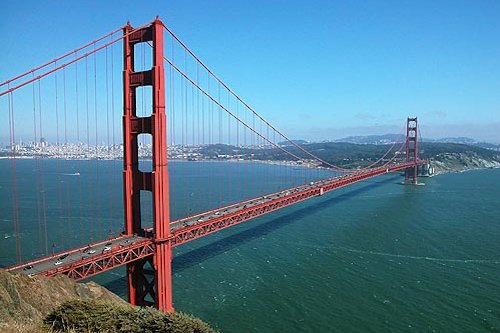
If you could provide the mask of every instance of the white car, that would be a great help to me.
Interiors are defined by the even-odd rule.
[[[63,261],[59,260],[57,260],[54,264],[55,266],[59,266],[59,265],[63,264]]]
[[[102,251],[102,252],[106,252],[111,250],[111,247],[109,246],[105,246]]]
[[[97,252],[93,249],[89,247],[85,249],[84,248],[83,253],[95,254],[93,253]]]

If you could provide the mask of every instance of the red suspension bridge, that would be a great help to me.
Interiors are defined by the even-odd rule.
[[[172,248],[263,215],[366,179],[397,171],[405,171],[405,183],[417,183],[417,167],[425,162],[418,157],[418,118],[407,118],[406,139],[389,147],[381,157],[355,169],[338,166],[287,137],[262,117],[220,79],[160,20],[152,22],[135,29],[129,24],[68,53],[0,84],[0,116],[4,117],[2,133],[10,133],[0,153],[4,158],[0,160],[12,176],[1,186],[10,189],[1,216],[11,222],[17,263],[6,268],[10,271],[33,275],[66,275],[78,281],[126,264],[130,304],[153,305],[163,311],[173,311],[171,272]],[[245,197],[242,193],[242,178],[259,190]],[[123,185],[123,199],[119,202],[112,197],[121,181]],[[122,181],[113,164],[123,157]],[[24,241],[39,249],[26,254]],[[32,169],[26,171],[23,164],[26,159],[32,161]],[[255,174],[246,173],[249,165],[261,171]],[[183,176],[169,175],[169,165]],[[258,184],[272,184],[273,192]],[[121,124],[116,109],[123,109]],[[203,181],[208,189],[204,193],[199,184]],[[124,230],[114,222],[124,220]],[[216,161],[225,164],[224,173]],[[281,156],[272,162],[270,156]],[[122,90],[116,87],[121,80]],[[109,235],[102,234],[109,227]]]

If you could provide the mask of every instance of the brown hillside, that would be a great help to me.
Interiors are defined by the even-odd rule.
[[[65,276],[61,276],[49,278],[41,276],[31,277],[21,274],[13,274],[0,269],[0,333],[43,333],[52,332],[52,328],[59,332],[77,333],[106,332],[127,333],[142,332],[188,333],[216,333],[210,326],[199,319],[182,313],[176,313],[166,314],[152,308],[143,308],[131,306],[119,297],[94,282],[84,283],[77,283]]]
[[[77,299],[86,300],[101,300],[116,303],[126,303],[117,296],[106,289],[93,282],[85,283],[76,283],[64,275],[53,278],[49,278],[41,276],[31,277],[21,274],[12,274],[4,270],[0,269],[0,331],[6,331],[7,327],[11,327],[13,332],[18,332],[24,325],[32,327],[42,322],[42,319],[48,315],[54,309],[66,301]],[[35,332],[42,332],[38,329],[33,328]]]

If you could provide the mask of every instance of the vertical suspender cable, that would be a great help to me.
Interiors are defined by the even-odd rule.
[[[175,84],[176,81],[175,78],[176,73],[172,71],[171,80],[171,99],[172,103],[171,116],[171,121],[172,125],[171,129],[172,137],[171,148],[175,150],[175,123],[176,117],[175,113],[176,107],[175,102],[176,104],[175,91],[176,93]],[[173,210],[178,217],[179,215],[177,201],[179,197],[178,194],[179,193],[178,188],[178,178],[176,179],[174,178],[172,189],[172,196],[171,196],[173,204]],[[172,62],[176,61],[175,60],[175,50],[174,41],[173,38],[171,42]]]
[[[108,219],[108,237],[112,237],[113,233],[112,216],[112,189],[111,184],[112,178],[112,174],[111,170],[112,164],[111,160],[115,156],[111,156],[112,148],[110,152],[110,126],[109,109],[110,105],[109,90],[109,77],[108,54],[108,46],[105,49],[105,74],[106,108],[106,169],[107,173],[105,178],[107,185],[107,193]]]
[[[62,171],[61,166],[62,162],[60,157],[62,152],[61,147],[59,131],[59,110],[58,103],[59,105],[58,86],[58,79],[57,72],[55,72],[54,77],[55,106],[56,126],[56,147],[55,147],[58,157],[56,160],[56,181],[58,209],[58,213],[56,217],[58,221],[58,232],[60,239],[59,243],[59,247],[64,248],[65,227],[62,214],[63,209],[62,198],[62,191],[61,187],[62,179]],[[53,64],[57,69],[57,61]]]
[[[43,242],[43,229],[41,221],[41,213],[40,190],[40,182],[39,178],[40,174],[39,158],[37,155],[35,158],[35,184],[37,207],[37,215],[38,225],[37,223],[38,231],[38,246],[39,254],[41,255],[43,254],[43,250],[42,246]],[[32,85],[32,92],[33,114],[33,127],[34,139],[33,144],[34,148],[38,151],[39,146],[38,145],[37,131],[36,110],[36,105],[35,82]]]
[[[39,130],[41,150],[42,154],[41,155],[41,190],[42,196],[43,218],[44,233],[45,245],[45,253],[47,256],[49,252],[48,249],[48,241],[47,218],[46,202],[45,179],[45,165],[43,156],[43,152],[45,149],[45,143],[46,142],[42,141],[43,137],[42,111],[41,91],[41,78],[38,82],[38,93],[39,115],[39,124],[40,130]]]
[[[111,44],[110,48],[111,60],[111,117],[112,143],[113,151],[116,151],[117,147],[116,148],[115,131],[115,107],[114,103],[115,99],[114,84],[114,51],[113,53],[114,44]],[[117,158],[113,155],[113,160],[112,167],[113,171],[112,174],[114,175],[113,184],[118,184],[119,177],[119,173],[114,171],[118,170],[118,166],[119,164]],[[112,200],[110,210],[111,208],[111,213],[112,211],[110,224],[113,232],[113,226],[114,218],[113,220],[114,212],[114,200]]]
[[[99,147],[98,122],[98,114],[97,91],[97,61],[96,52],[93,55],[93,66],[94,74],[93,72],[94,80],[94,111],[95,137],[95,156],[96,178],[96,182],[97,186],[96,189],[97,221],[97,229],[98,239],[102,238],[101,235],[102,231],[101,216],[100,212],[101,208],[101,204],[102,192],[100,181],[100,173],[99,169],[100,165],[99,160],[99,154],[101,153]],[[96,49],[96,45],[94,42],[94,50]]]
[[[222,142],[221,134],[222,128],[222,111],[219,105],[217,108],[218,112],[217,113],[217,124],[216,126],[218,130],[218,137],[217,142],[222,149]],[[222,191],[223,187],[222,182],[223,174],[224,174],[220,163],[217,163],[218,175],[219,185],[218,183],[219,195],[219,201],[218,206],[222,208]],[[217,100],[220,106],[220,84],[218,84],[217,89]],[[217,149],[217,155],[220,155],[219,154],[219,149]]]
[[[184,78],[180,77],[180,115],[181,113],[180,122],[180,136],[181,136],[180,140],[181,142],[180,151],[184,151],[185,147],[185,130],[184,123],[185,125],[186,109],[185,111],[186,105],[186,82]],[[182,215],[185,216],[187,211],[188,199],[186,196],[187,183],[186,182],[187,178],[186,174],[184,170],[180,171],[182,184],[182,202],[183,200],[182,211],[183,209]],[[184,51],[184,71],[186,71],[186,57]],[[185,167],[185,164],[181,163],[178,165],[183,168]]]
[[[78,200],[79,204],[78,219],[79,228],[80,244],[82,244],[84,240],[83,223],[83,199],[82,190],[81,163],[79,160],[77,163],[77,172],[80,176],[78,178]],[[75,64],[75,102],[76,124],[76,138],[78,149],[83,149],[83,144],[81,143],[80,132],[80,126],[79,103],[79,90],[78,83],[79,79],[78,70],[78,61]],[[77,57],[77,54],[74,55]]]
[[[92,198],[93,196],[91,184],[92,179],[91,158],[90,133],[89,105],[89,100],[88,67],[88,57],[85,57],[85,93],[86,115],[86,135],[88,160],[87,165],[88,177],[87,182],[87,200],[88,198],[87,207],[87,216],[90,216],[90,210],[93,209]],[[89,233],[89,239],[91,243],[94,238],[93,219],[88,217]]]
[[[230,158],[233,154],[232,153],[231,136],[230,119],[230,115],[226,113],[228,121],[227,127],[228,127],[228,156],[229,163],[227,164],[228,172],[227,180],[228,186],[227,185],[228,191],[228,198],[233,202],[233,198],[231,194],[231,163],[232,165]],[[227,96],[227,100],[228,106],[227,104],[228,109],[231,109],[230,105],[229,94]]]
[[[71,198],[70,183],[69,179],[65,183],[65,190],[66,188],[64,199],[65,197],[66,203],[67,227],[67,233],[68,237],[74,238],[72,215]],[[64,124],[64,145],[65,149],[68,149],[67,124],[67,106],[66,83],[66,68],[63,68],[63,102]],[[66,159],[65,162],[66,166],[71,166],[70,161]],[[68,167],[68,171],[70,171]]]
[[[8,94],[9,125],[10,138],[11,158],[11,169],[12,187],[13,207],[14,235],[16,251],[16,262],[20,262],[22,257],[21,252],[21,235],[19,221],[19,212],[18,195],[17,180],[16,159],[17,151],[16,153],[15,132],[15,127],[14,104],[14,96],[12,92]]]
[[[109,49],[110,51],[110,103],[111,113],[110,117],[111,131],[112,160],[110,170],[111,168],[111,175],[110,180],[112,193],[116,185],[122,183],[121,173],[117,171],[121,170],[122,164],[121,160],[122,156],[118,154],[119,150],[119,145],[116,141],[116,131],[115,127],[116,123],[115,112],[115,99],[118,95],[115,95],[115,69],[114,44],[111,44]],[[116,233],[117,224],[116,221],[115,216],[119,216],[118,211],[123,213],[123,208],[121,205],[121,201],[116,200],[112,200],[110,207],[111,213],[110,220],[111,232]],[[118,230],[122,230],[121,226],[122,222],[120,219],[120,225]],[[113,36],[109,38],[113,40]]]

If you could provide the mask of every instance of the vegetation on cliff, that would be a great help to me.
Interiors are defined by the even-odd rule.
[[[210,333],[215,332],[207,324],[196,318],[182,313],[164,314],[152,308],[145,308],[133,307],[117,296],[94,282],[82,283],[77,283],[65,276],[60,276],[51,278],[40,276],[31,277],[21,274],[13,274],[0,269],[0,332],[7,333],[85,332],[132,332]]]
[[[490,167],[500,167],[500,151],[464,144],[432,142],[424,142],[419,145],[420,157],[430,161],[438,173]],[[312,143],[303,145],[305,149],[327,162],[346,168],[355,168],[369,165],[380,158],[392,145],[384,144],[359,144],[340,142],[325,142],[323,143]],[[205,155],[215,158],[218,154],[241,155],[246,159],[284,161],[293,159],[290,155],[278,148],[258,149],[242,148],[224,145],[212,145],[204,148]],[[295,155],[305,159],[312,158],[294,146],[288,146],[284,148]],[[394,150],[400,149],[401,143],[394,144]],[[389,159],[393,156],[389,154],[385,160]]]
[[[428,159],[437,172],[435,173],[453,172],[485,168],[500,167],[500,152],[493,150],[470,145],[451,143],[426,143],[422,145],[423,153],[423,158]]]
[[[216,333],[207,324],[198,319],[188,315],[180,313],[165,314],[153,308],[142,308],[120,303],[112,303],[99,300],[73,300],[64,303],[49,314],[44,320],[45,325],[58,332],[80,332],[84,333],[91,332],[141,333],[154,332],[183,333]]]

